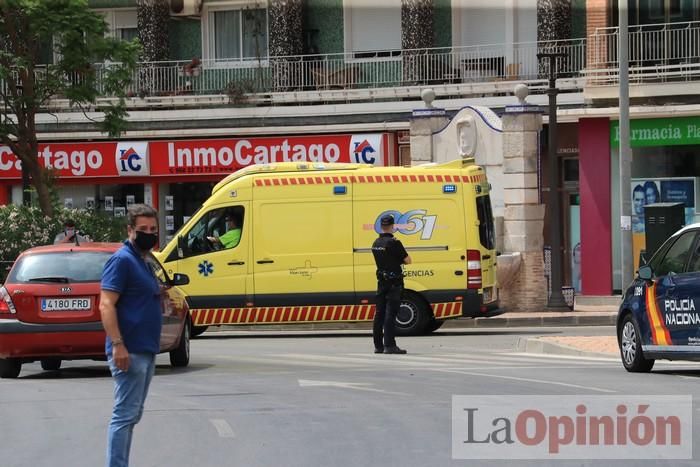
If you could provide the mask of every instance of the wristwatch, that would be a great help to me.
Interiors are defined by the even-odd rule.
[[[112,345],[115,346],[121,345],[123,344],[123,340],[122,338],[112,339]]]

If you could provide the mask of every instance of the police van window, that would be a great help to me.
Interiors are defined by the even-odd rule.
[[[480,242],[483,247],[489,250],[495,248],[495,234],[490,195],[476,197],[476,202],[479,225],[479,232]]]
[[[696,243],[692,257],[688,268],[688,272],[700,272],[700,243]]]
[[[661,261],[655,272],[656,277],[666,275],[672,272],[678,274],[683,273],[691,253],[691,249],[695,236],[695,232],[686,232],[679,237],[668,250],[666,254]]]

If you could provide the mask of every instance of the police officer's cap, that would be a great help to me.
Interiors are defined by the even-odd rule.
[[[380,222],[382,226],[387,226],[394,225],[395,221],[393,215],[386,215],[381,218]]]

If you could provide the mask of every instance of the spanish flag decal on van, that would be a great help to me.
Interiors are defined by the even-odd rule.
[[[672,341],[668,329],[664,326],[663,318],[658,308],[656,298],[656,284],[653,283],[647,287],[646,294],[646,310],[652,334],[653,345],[671,345]]]

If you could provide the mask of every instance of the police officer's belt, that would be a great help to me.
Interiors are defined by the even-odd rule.
[[[399,280],[403,278],[403,274],[392,271],[381,270],[377,270],[377,279],[386,281]]]

